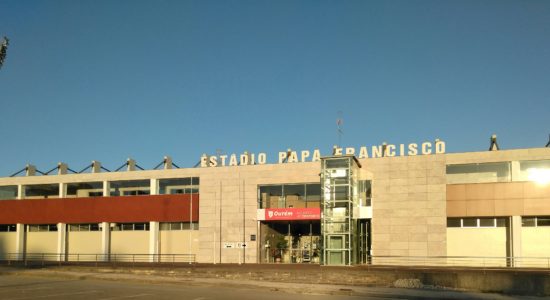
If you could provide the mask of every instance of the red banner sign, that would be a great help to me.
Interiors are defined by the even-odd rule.
[[[276,220],[319,220],[321,217],[321,213],[320,208],[283,208],[279,209],[265,209],[265,221]]]

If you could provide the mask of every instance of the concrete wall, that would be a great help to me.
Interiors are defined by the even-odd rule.
[[[15,253],[16,251],[16,232],[0,232],[0,256],[3,254],[11,253]]]
[[[507,239],[505,227],[497,227],[495,228],[447,228],[447,256],[491,257],[496,257],[501,258],[507,256]],[[506,266],[506,259],[481,259],[471,258],[471,263],[466,259],[462,265],[471,265],[502,266]]]
[[[26,249],[27,253],[57,253],[57,242],[58,232],[27,232],[27,244]]]
[[[522,227],[521,239],[522,245],[522,257],[543,257],[550,258],[550,227]]]
[[[149,231],[111,231],[111,254],[149,254]]]
[[[199,249],[199,232],[196,230],[174,230],[168,231],[160,230],[160,254],[197,254]],[[189,246],[191,241],[191,247]]]
[[[97,231],[68,231],[68,237],[67,248],[69,254],[101,254],[101,242],[102,244],[101,236],[101,232]]]

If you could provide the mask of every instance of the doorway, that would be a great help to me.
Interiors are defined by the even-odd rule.
[[[272,221],[268,222],[261,222],[260,227],[260,247],[260,263],[320,263],[320,246],[321,238],[319,221]]]
[[[371,219],[359,219],[357,229],[358,227],[358,236],[357,234],[358,241],[357,246],[358,244],[358,264],[370,264],[371,260]]]

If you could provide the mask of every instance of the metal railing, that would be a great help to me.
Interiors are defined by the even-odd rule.
[[[550,257],[484,257],[480,256],[476,257],[472,256],[373,256],[369,258],[371,265],[419,266],[444,267],[472,267],[495,268],[539,268],[550,269]]]
[[[74,265],[78,264],[97,265],[109,265],[124,264],[128,265],[145,264],[183,264],[192,264],[196,262],[196,258],[195,254],[77,254],[43,253],[0,253],[0,263],[6,265]]]

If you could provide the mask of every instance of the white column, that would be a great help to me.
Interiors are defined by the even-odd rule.
[[[24,224],[17,224],[16,227],[16,248],[15,253],[16,251],[17,260],[23,260],[25,256],[26,250],[26,233],[25,231],[26,229]]]
[[[65,183],[59,183],[59,198],[65,198],[67,193],[67,184]]]
[[[66,242],[67,240],[66,229],[67,227],[65,223],[58,223],[57,226],[58,233],[57,238],[57,253],[58,255],[57,260],[60,261],[65,261],[65,257],[67,244]]]
[[[108,222],[102,222],[101,224],[100,222],[101,230],[101,254],[104,256],[102,257],[104,261],[109,261],[110,249],[110,223]]]
[[[150,179],[150,195],[158,195],[159,193],[159,180],[157,179]]]
[[[110,195],[110,182],[106,181],[103,181],[103,196],[105,197],[109,197]]]
[[[16,251],[15,249],[16,255],[18,260],[23,260],[25,256],[26,250],[26,231],[25,224],[18,223],[17,225],[16,223]],[[18,185],[18,187],[17,200],[21,200],[25,197],[25,193],[24,186],[22,185]]]
[[[19,200],[24,198],[25,197],[25,193],[24,186],[22,185],[18,185],[17,199]]]
[[[150,221],[150,235],[149,246],[150,262],[157,262],[160,248],[159,231],[159,222]]]
[[[512,216],[511,219],[511,254],[514,258],[523,256],[522,255],[521,247],[522,245],[521,237],[522,227],[522,221],[521,216]],[[520,266],[519,262],[514,262],[514,267]]]

